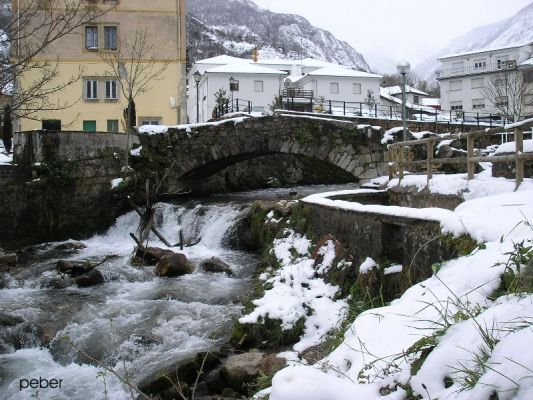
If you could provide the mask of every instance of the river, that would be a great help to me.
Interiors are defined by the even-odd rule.
[[[24,268],[14,268],[2,276],[4,289],[0,289],[0,312],[23,320],[9,326],[0,326],[0,399],[27,399],[31,396],[43,400],[73,400],[100,399],[119,400],[131,398],[128,390],[110,373],[102,375],[102,368],[87,358],[88,354],[121,375],[127,375],[132,382],[139,383],[163,368],[191,358],[197,353],[217,349],[229,339],[233,318],[241,313],[240,299],[249,287],[257,259],[254,254],[230,249],[227,244],[228,233],[254,199],[289,198],[295,191],[300,195],[323,191],[353,188],[353,185],[320,186],[274,189],[217,196],[181,204],[158,203],[155,223],[169,241],[177,241],[178,233],[182,229],[185,242],[198,243],[183,250],[195,266],[202,260],[215,256],[228,263],[234,273],[231,277],[222,273],[213,274],[196,269],[192,274],[172,279],[155,277],[152,267],[131,266],[133,244],[128,232],[135,232],[140,218],[133,212],[121,216],[107,232],[82,241],[86,248],[78,250],[56,250],[58,243],[38,244],[26,257]],[[58,276],[55,268],[58,259],[99,261],[110,255],[114,255],[98,268],[104,276],[106,284],[81,289],[74,285],[57,289]],[[61,388],[23,388],[32,380],[61,380]],[[150,246],[165,247],[155,238],[151,238]]]

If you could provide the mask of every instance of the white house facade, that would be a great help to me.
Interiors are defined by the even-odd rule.
[[[520,45],[494,49],[475,51],[449,55],[439,58],[442,67],[437,72],[437,79],[440,85],[441,93],[441,107],[443,112],[451,111],[479,114],[498,113],[498,109],[495,105],[495,97],[490,98],[487,94],[487,87],[493,83],[497,83],[501,76],[512,71],[521,73],[525,84],[529,86],[529,93],[526,97],[525,102],[526,106],[522,116],[533,116],[533,95],[531,91],[533,80],[531,72],[533,68],[531,61],[533,57],[533,42]],[[501,102],[509,101],[501,96]]]
[[[228,56],[220,56],[195,62],[188,75],[189,88],[188,105],[189,122],[204,122],[212,118],[215,105],[215,93],[220,89],[225,89],[229,98],[233,97],[233,112],[239,98],[239,111],[248,111],[248,101],[254,109],[263,109],[267,110],[277,95],[292,96],[292,105],[302,105],[302,111],[311,109],[314,101],[321,99],[339,102],[364,102],[369,92],[373,94],[374,98],[379,102],[381,76],[356,70],[327,62],[308,58],[300,60],[261,60],[257,62]],[[238,81],[238,85],[232,85],[233,91],[230,90],[230,79]],[[194,79],[195,75],[199,81],[197,87]],[[297,97],[305,92],[304,97]]]

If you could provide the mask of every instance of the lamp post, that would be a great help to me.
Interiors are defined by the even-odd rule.
[[[238,81],[232,77],[230,77],[229,81],[230,85],[231,99],[231,112],[233,112],[233,101],[234,103],[233,93],[235,89],[235,86]]]
[[[197,102],[196,107],[196,122],[199,123],[199,84],[201,80],[202,76],[199,72],[200,71],[196,71],[193,75],[196,86],[196,98]]]
[[[403,132],[403,141],[407,141],[407,118],[406,101],[407,103],[406,94],[406,87],[407,75],[410,70],[410,66],[409,62],[405,61],[400,61],[397,66],[397,70],[400,75],[402,75],[402,110]]]

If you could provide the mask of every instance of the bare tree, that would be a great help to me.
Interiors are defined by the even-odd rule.
[[[515,67],[509,67],[501,72],[492,76],[482,90],[483,96],[492,103],[493,107],[501,113],[502,117],[508,121],[518,121],[522,116],[526,106],[526,98],[533,93],[531,85],[525,80],[522,72]]]
[[[4,93],[12,93],[11,109],[14,118],[30,118],[37,112],[67,109],[72,104],[61,98],[61,93],[64,88],[79,80],[83,72],[81,68],[78,73],[68,77],[60,76],[57,59],[52,61],[50,47],[65,36],[75,33],[79,28],[105,14],[115,6],[111,3],[100,5],[77,0],[14,0],[11,16],[0,35],[0,90]]]
[[[135,100],[137,96],[150,90],[152,82],[162,79],[162,76],[168,65],[168,61],[161,61],[156,58],[154,52],[154,47],[149,37],[146,29],[142,30],[137,30],[132,38],[125,38],[118,43],[118,47],[116,51],[106,51],[101,53],[101,56],[109,68],[109,73],[117,79],[117,83],[123,96],[128,105],[125,109],[124,116],[124,128],[128,136],[127,143],[129,148],[129,138],[133,131],[135,124]],[[129,151],[126,151],[126,166],[128,163]]]

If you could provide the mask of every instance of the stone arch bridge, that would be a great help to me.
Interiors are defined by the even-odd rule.
[[[165,191],[172,192],[189,187],[223,169],[238,162],[266,155],[281,154],[302,156],[317,160],[332,168],[339,168],[349,173],[358,181],[364,181],[387,173],[384,157],[385,146],[381,144],[383,133],[380,129],[365,125],[358,125],[354,122],[302,116],[275,115],[259,118],[241,118],[231,119],[214,124],[169,128],[168,132],[161,134],[140,134],[139,138],[142,149],[140,157],[131,157],[134,170],[147,177],[156,174],[158,178],[165,177],[163,187]]]

